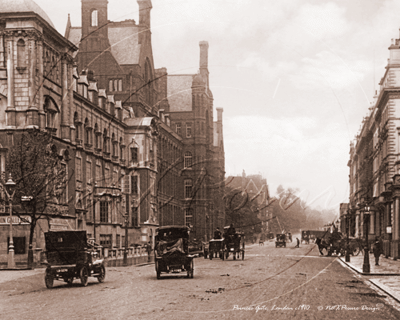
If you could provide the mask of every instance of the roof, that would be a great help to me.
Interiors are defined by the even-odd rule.
[[[142,117],[140,118],[131,118],[125,119],[126,124],[129,126],[150,126],[152,122],[155,119],[152,117]]]
[[[43,10],[40,6],[39,6],[32,0],[0,0],[0,13],[17,13],[22,12],[26,13],[29,12],[33,12],[37,14],[41,17],[47,22],[54,28],[54,26],[52,22],[48,16]]]
[[[170,112],[192,111],[192,89],[193,79],[194,75],[191,74],[187,75],[167,75],[167,94],[168,100],[170,107]]]
[[[111,48],[111,52],[119,65],[128,65],[139,64],[139,61],[141,49],[141,45],[139,43],[138,32],[138,27],[132,22],[123,22],[113,22],[108,25],[108,36]],[[82,36],[82,27],[70,27],[67,39],[77,46],[80,44]]]
[[[139,64],[139,61],[141,45],[138,42],[138,27],[134,26],[117,26],[110,24],[108,30],[108,35],[112,53],[115,58],[120,65]]]

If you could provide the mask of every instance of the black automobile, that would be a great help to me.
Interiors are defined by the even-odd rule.
[[[104,282],[106,273],[104,262],[99,256],[99,248],[93,243],[88,243],[87,238],[86,231],[50,231],[45,234],[46,251],[47,267],[45,273],[45,283],[47,288],[52,288],[55,280],[60,280],[70,284],[76,279],[80,279],[82,285],[87,286],[89,276],[96,277],[99,282]]]

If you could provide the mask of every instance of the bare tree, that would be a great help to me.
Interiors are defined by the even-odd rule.
[[[34,129],[14,136],[14,143],[9,149],[6,167],[8,173],[11,173],[12,177],[16,184],[13,200],[13,215],[19,216],[22,221],[30,224],[28,260],[28,267],[32,267],[33,263],[33,257],[32,246],[34,233],[38,220],[44,218],[49,221],[51,217],[61,217],[68,213],[68,201],[66,191],[66,187],[68,182],[67,167],[68,155],[61,156],[58,154],[56,146],[51,135],[45,132]]]

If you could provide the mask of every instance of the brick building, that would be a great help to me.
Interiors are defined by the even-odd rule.
[[[154,69],[151,40],[150,15],[152,5],[150,0],[138,0],[140,15],[138,24],[133,20],[118,22],[107,21],[107,0],[82,0],[82,27],[72,27],[68,19],[65,37],[58,33],[46,13],[32,1],[13,1],[11,6],[7,0],[0,0],[0,130],[0,169],[4,173],[7,150],[12,143],[12,136],[30,128],[38,128],[53,134],[60,155],[65,156],[68,170],[73,176],[66,190],[68,202],[55,204],[63,214],[47,223],[41,221],[35,233],[34,247],[43,248],[43,232],[49,229],[85,229],[91,237],[107,248],[122,248],[125,243],[125,231],[128,230],[128,244],[133,245],[153,241],[155,230],[161,224],[191,225],[193,237],[208,238],[216,221],[224,221],[224,211],[222,203],[224,174],[224,156],[222,126],[222,109],[217,109],[218,117],[214,123],[212,96],[208,83],[207,53],[209,44],[201,41],[201,71],[195,75],[169,76],[165,68]],[[176,90],[174,79],[184,78],[189,90],[187,96],[171,98],[171,91]],[[0,257],[7,252],[7,224],[0,218]],[[27,225],[15,226],[14,236],[21,243],[27,243]],[[18,257],[24,259],[25,252]]]

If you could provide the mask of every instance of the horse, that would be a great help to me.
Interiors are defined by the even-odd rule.
[[[322,256],[323,254],[322,250],[325,249],[328,253],[329,251],[330,244],[324,239],[317,238],[315,242],[318,246],[318,248],[319,252]]]

